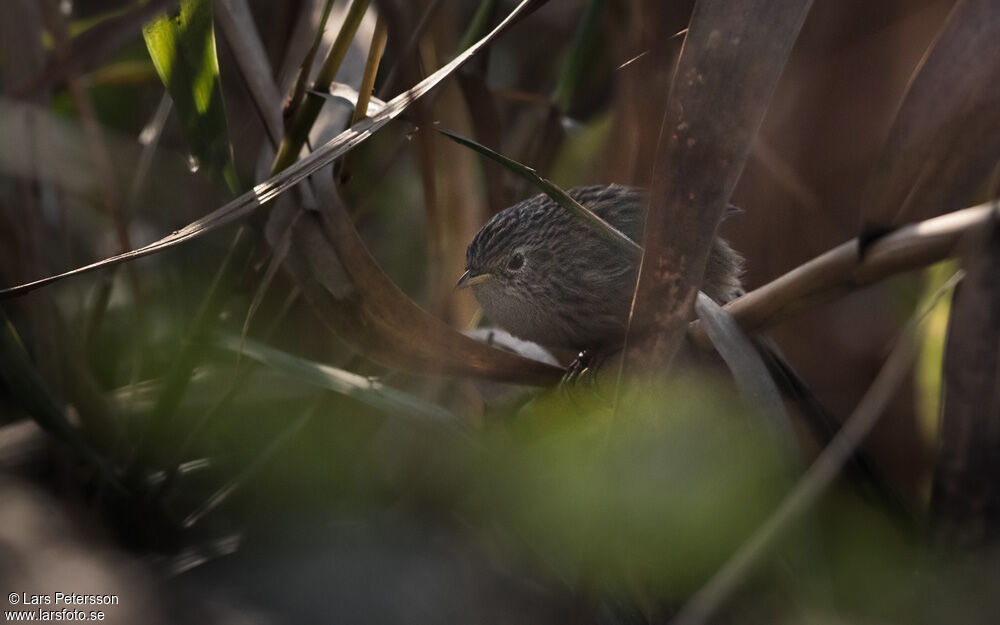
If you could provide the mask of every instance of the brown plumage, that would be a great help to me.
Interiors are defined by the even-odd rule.
[[[547,346],[601,351],[619,346],[624,338],[638,268],[637,259],[620,250],[545,195],[538,195],[499,212],[484,225],[467,249],[467,272],[458,286],[470,286],[488,318],[517,336]],[[635,241],[641,243],[646,199],[642,191],[631,187],[612,185],[573,188],[568,194]],[[739,294],[742,259],[725,241],[717,237],[711,250],[702,291],[722,304]]]

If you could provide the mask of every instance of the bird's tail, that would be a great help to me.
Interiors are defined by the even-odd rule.
[[[828,445],[839,431],[842,424],[811,390],[782,355],[774,341],[767,337],[756,337],[755,342],[766,366],[783,394],[793,403],[817,442],[822,447]],[[898,494],[886,482],[867,453],[860,448],[854,452],[845,469],[846,475],[859,489],[865,498],[882,505],[890,516],[905,526],[912,526],[913,518]]]

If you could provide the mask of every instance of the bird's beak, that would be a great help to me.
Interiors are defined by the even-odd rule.
[[[473,274],[471,270],[467,270],[461,277],[455,286],[455,290],[459,290],[471,287],[484,282],[493,276],[490,274]]]

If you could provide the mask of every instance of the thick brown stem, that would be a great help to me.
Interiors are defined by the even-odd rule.
[[[715,231],[739,177],[788,56],[811,4],[810,0],[729,0],[697,2],[662,121],[646,229],[646,246],[635,295],[626,354],[626,366],[632,371],[662,371],[669,368],[681,344],[705,270]]]

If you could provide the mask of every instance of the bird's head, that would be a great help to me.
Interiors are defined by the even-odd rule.
[[[457,289],[470,288],[481,302],[486,297],[510,296],[524,298],[532,297],[553,273],[556,259],[550,245],[546,245],[545,238],[555,234],[532,218],[531,214],[513,207],[495,215],[477,234],[467,249],[466,256],[466,271],[458,281]]]

